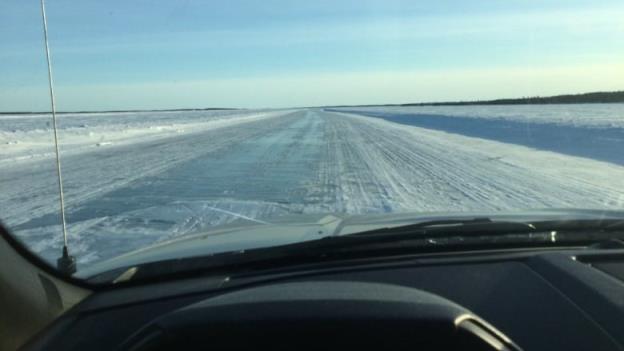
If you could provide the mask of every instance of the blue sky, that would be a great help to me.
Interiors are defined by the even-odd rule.
[[[268,0],[197,1],[47,0],[50,41],[59,110],[92,110],[203,107],[279,107],[336,104],[363,104],[478,99],[624,89],[624,5],[623,1],[533,0],[411,1],[300,1]],[[49,111],[39,0],[4,0],[0,5],[0,111]]]

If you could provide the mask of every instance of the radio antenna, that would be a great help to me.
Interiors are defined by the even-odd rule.
[[[59,194],[59,200],[63,239],[62,255],[57,261],[57,267],[60,272],[66,275],[70,275],[76,272],[76,265],[75,258],[69,255],[68,246],[67,230],[65,214],[65,208],[60,157],[58,139],[56,112],[55,98],[53,86],[52,69],[49,46],[48,37],[47,21],[45,7],[45,1],[41,0],[41,8],[46,58],[47,62],[48,74],[49,91],[51,106],[56,163],[57,179]]]

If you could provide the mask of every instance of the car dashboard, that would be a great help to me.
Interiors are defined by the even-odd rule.
[[[395,329],[388,327],[407,307],[388,313],[383,308],[378,311],[386,316],[378,319],[373,305],[350,305],[350,299],[343,291],[376,291],[372,299],[384,300],[395,289],[407,289],[449,302],[449,306],[467,311],[498,330],[513,342],[493,349],[555,350],[622,350],[624,342],[624,251],[618,244],[606,247],[594,247],[497,250],[411,255],[315,263],[262,271],[239,272],[235,274],[203,276],[135,285],[128,284],[113,288],[101,289],[67,312],[24,346],[23,350],[112,350],[119,349],[148,350],[157,349],[137,340],[145,336],[146,327],[163,318],[196,308],[213,308],[194,315],[193,327],[205,332],[224,324],[236,322],[238,310],[214,310],[215,303],[233,294],[248,292],[249,297],[235,299],[234,307],[248,306],[257,295],[271,296],[284,295],[287,302],[270,299],[261,301],[259,309],[243,318],[250,319],[246,325],[263,332],[266,326],[273,326],[272,333],[297,324],[317,326],[303,323],[308,316],[331,330],[333,322],[339,331],[323,341],[324,349],[341,348],[357,345],[358,334],[338,326],[342,315],[377,322],[367,324],[365,334],[381,337]],[[318,307],[304,306],[307,300],[299,297],[311,291],[334,291],[343,301],[330,308],[328,319],[319,318]],[[210,349],[236,349],[222,340],[204,346]],[[421,334],[422,326],[410,317],[403,319],[414,326],[408,333]],[[226,323],[213,319],[220,313],[230,319]],[[229,330],[228,340],[236,340],[236,331]],[[205,316],[213,316],[211,322],[201,322]],[[326,300],[317,294],[309,300]],[[417,344],[418,337],[404,342]],[[277,323],[288,320],[290,326]]]

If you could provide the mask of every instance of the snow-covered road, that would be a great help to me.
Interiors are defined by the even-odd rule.
[[[147,138],[135,143],[121,143],[66,155],[63,160],[69,229],[73,251],[83,264],[110,257],[169,238],[199,231],[240,218],[267,221],[273,216],[296,213],[336,212],[357,213],[410,211],[454,211],[576,207],[593,208],[624,208],[624,166],[506,143],[404,125],[351,113],[329,112],[317,109],[272,112],[262,118],[253,118],[212,128],[201,128],[160,138]],[[14,163],[0,171],[0,217],[37,252],[50,259],[57,257],[61,243],[53,163],[46,160]]]

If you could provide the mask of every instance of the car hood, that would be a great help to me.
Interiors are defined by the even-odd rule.
[[[468,219],[478,217],[487,217],[493,220],[527,222],[558,220],[609,219],[624,219],[624,212],[616,211],[573,209],[546,209],[516,212],[472,212],[450,213],[446,212],[375,214],[356,215],[336,214],[314,214],[287,216],[272,218],[270,223],[260,224],[253,222],[237,221],[210,231],[192,235],[188,235],[161,243],[94,264],[78,271],[76,277],[87,278],[108,271],[150,262],[211,255],[224,252],[241,251],[258,248],[284,245],[324,238],[330,236],[341,236],[366,231],[444,219]]]

